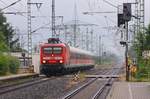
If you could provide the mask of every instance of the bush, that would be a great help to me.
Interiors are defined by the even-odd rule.
[[[9,70],[8,57],[4,55],[1,54],[0,57],[0,75],[6,75]]]
[[[139,62],[138,70],[136,74],[137,79],[145,78],[146,80],[149,76],[150,66],[149,61],[145,62],[147,61],[143,60]]]
[[[15,74],[17,73],[17,69],[18,69],[20,64],[19,60],[15,57],[10,56],[9,59],[9,72]]]
[[[18,69],[20,64],[18,59],[14,57],[9,55],[5,55],[1,54],[0,57],[0,75],[6,75],[9,71],[9,73],[16,74],[17,73],[17,69]]]

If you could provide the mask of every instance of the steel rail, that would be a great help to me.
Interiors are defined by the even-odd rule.
[[[111,81],[111,78],[109,78],[108,81],[105,82],[103,86],[99,88],[99,89],[96,93],[92,98],[93,99],[98,99],[101,94],[102,94],[104,90]]]
[[[72,91],[68,94],[61,99],[70,99],[74,96],[76,95],[85,88],[96,81],[98,78],[98,77],[95,78],[89,81],[83,85]],[[101,95],[99,94],[103,94],[102,93],[107,86],[113,83],[112,78],[109,78],[102,86],[101,88],[100,86],[100,88],[92,98],[93,99],[99,99],[97,98]],[[112,70],[101,71],[100,73],[106,74],[110,74],[111,72],[112,75],[116,74],[118,70],[115,70],[115,72],[112,68]],[[98,73],[99,72],[95,73],[98,74]]]
[[[106,90],[106,88],[108,85],[112,85],[113,83],[113,78],[109,78],[104,84],[103,86],[99,88],[99,89],[96,93],[92,98],[93,99],[98,99],[103,92],[105,88]],[[112,75],[117,74],[119,74],[117,73],[121,70],[116,69],[118,70],[114,69],[116,70],[113,69]]]
[[[45,78],[43,77],[34,77],[29,79],[28,78],[23,78],[20,80],[28,79],[28,80],[18,82],[14,83],[12,82],[16,81],[14,79],[11,83],[10,81],[10,84],[6,84],[0,85],[0,89],[1,89],[5,88],[19,85],[31,82]],[[16,79],[16,78],[15,77],[15,79]],[[17,79],[18,79],[18,78],[17,77]]]
[[[71,92],[62,98],[63,99],[69,99],[76,95],[77,94],[85,88],[91,84],[98,79],[98,78],[99,77],[95,78],[89,81],[83,85]],[[109,71],[103,71],[100,73],[104,73],[105,74],[111,72]]]
[[[22,84],[16,85],[12,86],[14,85],[10,86],[7,87],[7,85],[5,89],[5,87],[2,88],[4,89],[0,90],[0,95],[8,93],[14,91],[24,88],[29,87],[33,85],[34,85],[45,82],[49,80],[56,79],[54,78],[44,78],[42,79],[41,79],[37,81],[31,82],[27,82]]]
[[[95,78],[91,80],[85,84],[81,86],[67,95],[61,99],[69,99],[76,95],[78,93],[83,89],[87,87],[87,86],[91,84],[99,78]]]

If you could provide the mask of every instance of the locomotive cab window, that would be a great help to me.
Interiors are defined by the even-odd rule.
[[[43,52],[46,54],[52,54],[52,47],[45,47],[47,48],[43,48]]]
[[[62,48],[60,47],[54,47],[53,50],[53,54],[61,54],[62,52]]]

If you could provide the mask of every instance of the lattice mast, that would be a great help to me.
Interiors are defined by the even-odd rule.
[[[74,47],[76,47],[76,43],[77,35],[77,23],[78,25],[77,20],[78,22],[77,18],[78,20],[77,15],[77,6],[75,2],[74,9],[74,19],[73,32],[74,32],[73,39],[74,43],[73,41]]]
[[[33,58],[32,57],[32,37],[31,30],[32,32],[31,27],[31,0],[28,0],[27,3],[27,23],[28,27],[27,25],[28,29],[28,58]],[[31,60],[32,60],[33,59],[31,59]],[[32,62],[31,63],[32,65]],[[30,64],[29,63],[29,65],[30,65]]]
[[[135,5],[135,16],[139,19],[136,19],[135,24],[135,32],[139,32],[140,31],[144,32],[145,22],[145,0],[135,0],[136,4]]]
[[[142,30],[142,32],[144,32],[144,28],[145,24],[144,26],[145,22],[145,20],[144,22],[145,18],[145,12],[144,14],[145,10],[144,11],[145,7],[145,0],[140,0],[140,26]]]
[[[52,0],[52,18],[51,16],[52,24],[51,22],[52,26],[52,38],[55,38],[56,37],[55,24],[55,0]]]

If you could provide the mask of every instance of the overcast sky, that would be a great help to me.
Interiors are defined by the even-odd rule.
[[[64,22],[67,22],[74,19],[74,15],[75,5],[76,3],[77,9],[77,15],[78,19],[83,21],[86,22],[95,24],[99,25],[95,32],[97,33],[101,33],[101,34],[103,37],[103,41],[106,47],[105,49],[109,49],[114,52],[117,53],[123,49],[119,46],[117,39],[121,37],[117,37],[116,31],[109,31],[106,29],[102,29],[102,27],[115,26],[117,25],[117,15],[116,13],[110,14],[95,14],[91,16],[92,15],[83,15],[83,12],[91,11],[95,12],[102,11],[100,12],[107,11],[116,11],[118,10],[114,7],[108,4],[102,0],[55,0],[56,2],[56,16],[64,16]],[[32,7],[32,15],[39,16],[43,16],[45,17],[32,19],[32,30],[33,30],[41,26],[50,22],[51,10],[51,0],[31,0],[31,2],[41,2],[43,3],[39,10],[35,5],[33,6]],[[19,29],[22,34],[27,34],[27,16],[25,13],[24,16],[18,15],[6,15],[7,19],[8,17],[8,22],[12,24],[12,26]],[[6,12],[10,12],[14,11],[15,12],[17,11],[26,12],[26,4],[27,0],[22,0],[22,1],[15,5],[3,11]],[[33,36],[33,42],[37,43],[38,42],[46,39],[50,34],[49,30],[41,30],[37,32],[39,34]],[[149,12],[150,6],[150,0],[145,0],[145,25],[149,24],[150,22],[150,10]],[[124,2],[134,2],[134,0],[106,0],[108,1],[114,5],[120,5]],[[0,0],[0,8],[2,8],[14,2],[16,0]],[[134,6],[133,8],[133,14],[134,12]],[[22,37],[26,38],[25,35]],[[110,42],[112,43],[107,43]]]

